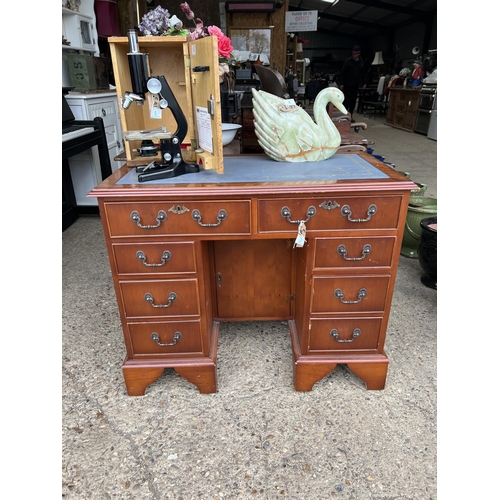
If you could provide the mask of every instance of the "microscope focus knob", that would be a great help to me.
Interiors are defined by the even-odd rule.
[[[149,92],[153,93],[151,94],[156,94],[160,93],[161,89],[161,82],[156,78],[153,77],[148,80],[146,85]]]

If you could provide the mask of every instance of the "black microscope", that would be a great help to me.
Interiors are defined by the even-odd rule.
[[[147,91],[160,97],[159,106],[164,109],[168,107],[171,111],[178,127],[171,137],[160,139],[160,146],[155,146],[152,141],[148,140],[143,141],[139,150],[141,156],[156,156],[158,149],[161,153],[162,162],[153,161],[146,166],[136,166],[139,182],[174,177],[189,173],[199,172],[199,165],[186,163],[183,159],[181,153],[181,145],[188,131],[188,126],[186,118],[168,84],[164,76],[148,76],[147,54],[139,51],[137,30],[131,29],[128,32],[129,48],[131,52],[127,53],[132,84],[132,91],[126,91],[122,105],[123,109],[127,110],[133,101],[143,105]]]

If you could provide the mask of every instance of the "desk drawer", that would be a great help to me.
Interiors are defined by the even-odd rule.
[[[134,317],[184,316],[200,314],[200,309],[198,295],[198,283],[197,279],[182,279],[174,280],[124,281],[120,282],[120,287],[122,292],[125,315],[129,318]]]
[[[113,244],[112,246],[118,274],[122,275],[129,274],[159,274],[192,273],[196,271],[195,261],[194,242],[170,242],[166,243],[127,243]]]
[[[250,200],[237,201],[175,202],[177,201],[151,202],[105,203],[104,208],[106,213],[110,236],[115,237],[138,236],[179,235],[250,235]]]
[[[313,277],[312,286],[311,313],[329,313],[366,312],[384,312],[390,277],[388,276],[357,276],[353,277]]]
[[[128,323],[131,341],[133,358],[137,358],[146,356],[150,358],[175,357],[177,355],[183,354],[202,355],[202,349],[201,327],[199,321],[188,321],[184,322]]]
[[[258,229],[259,233],[276,232],[296,232],[298,227],[298,221],[310,219],[306,222],[307,231],[319,231],[364,229],[393,229],[397,227],[401,203],[401,196],[361,197],[343,197],[332,196],[325,198],[307,198],[258,200]]]
[[[314,269],[323,268],[340,268],[345,267],[349,268],[370,267],[390,267],[392,260],[395,241],[396,237],[342,237],[338,238],[315,238]]]
[[[382,318],[343,318],[339,319],[312,319],[310,323],[308,350],[309,354],[326,354],[335,351],[351,351],[366,350],[373,351],[377,350]]]

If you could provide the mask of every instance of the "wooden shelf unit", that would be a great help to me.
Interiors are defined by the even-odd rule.
[[[386,120],[386,124],[398,128],[414,132],[413,131],[419,103],[419,97],[420,91],[415,89],[392,88],[390,92]]]

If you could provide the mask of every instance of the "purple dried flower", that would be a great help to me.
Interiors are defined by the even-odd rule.
[[[168,31],[169,27],[168,20],[170,16],[168,10],[164,9],[160,6],[158,6],[154,9],[143,16],[142,21],[139,25],[140,31],[147,35],[157,36],[162,35]]]
[[[180,7],[183,13],[186,15],[187,19],[192,20],[193,20],[195,16],[188,3],[186,2],[180,4]]]

